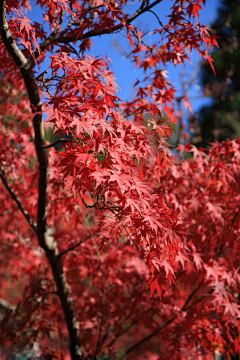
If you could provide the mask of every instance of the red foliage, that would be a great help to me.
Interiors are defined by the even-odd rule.
[[[108,359],[183,359],[187,358],[212,359],[218,351],[228,356],[239,353],[240,343],[237,318],[239,314],[239,259],[240,140],[213,145],[208,151],[202,152],[189,144],[179,148],[180,155],[173,157],[166,142],[170,129],[162,119],[165,113],[172,122],[177,118],[174,108],[175,90],[170,81],[166,79],[165,64],[170,63],[176,65],[189,59],[189,51],[195,49],[212,64],[212,58],[204,47],[205,42],[216,46],[216,39],[198,20],[203,1],[175,0],[167,24],[154,31],[155,43],[149,47],[143,40],[143,33],[131,23],[138,16],[151,9],[161,1],[143,1],[134,15],[126,14],[126,1],[60,1],[38,0],[35,5],[40,7],[48,28],[28,17],[31,5],[28,0],[4,2],[0,2],[0,58],[1,180],[0,197],[1,219],[0,297],[15,306],[1,316],[0,345],[6,350],[23,351],[38,342],[39,352],[52,354],[57,359],[68,358],[68,344],[81,344],[82,355],[77,356],[71,347],[72,359],[89,359],[93,356]],[[102,34],[110,34],[120,30],[125,31],[132,47],[131,55],[137,66],[147,72],[142,86],[138,80],[135,99],[124,103],[119,102],[114,74],[109,69],[108,59],[78,54],[78,47],[82,53],[91,48],[95,37]],[[81,338],[74,326],[75,316],[80,323]],[[70,298],[74,306],[65,307]],[[190,106],[187,97],[185,103]]]

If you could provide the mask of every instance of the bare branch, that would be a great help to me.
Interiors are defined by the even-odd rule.
[[[131,352],[137,348],[138,347],[150,340],[150,339],[156,335],[163,329],[173,322],[177,317],[177,315],[174,315],[165,323],[157,328],[151,333],[147,336],[142,339],[138,342],[134,344],[126,350],[124,354],[118,359],[121,360]],[[198,291],[200,289],[204,282],[204,277],[201,282],[198,285],[189,295],[184,305],[181,309],[181,311],[185,311],[188,310],[200,301],[201,301],[203,297],[200,298],[200,300],[198,299],[189,306],[187,307],[188,304]]]
[[[31,226],[35,233],[37,233],[37,225],[33,220],[30,215],[24,207],[21,201],[17,195],[9,184],[4,174],[4,171],[3,166],[0,171],[0,178],[1,178],[3,183],[14,201],[15,201],[18,206],[19,209],[22,213],[28,222],[30,226]]]
[[[185,303],[183,307],[182,306],[182,311],[185,311],[191,307],[191,306],[187,308],[187,306],[188,304],[198,291],[201,287],[203,284],[205,280],[204,277],[192,293],[188,296],[188,298]]]
[[[68,46],[77,57],[77,58],[81,59],[81,56],[79,52],[70,44],[68,44]]]
[[[85,207],[90,208],[96,207],[98,203],[98,199],[93,205],[90,205],[86,204],[85,200],[82,198],[81,199],[82,201],[85,206]]]
[[[160,331],[166,327],[176,319],[177,315],[176,315],[171,318],[164,324],[156,329],[151,333],[147,336],[127,349],[127,351],[118,359],[121,360],[131,352],[143,344],[148,341],[153,337],[159,333]]]
[[[163,24],[159,17],[153,10],[149,9],[148,11],[152,13],[156,17],[158,21],[160,26],[167,32],[170,34],[172,33],[163,25]]]
[[[39,79],[42,78],[46,75],[45,74],[49,73],[48,72],[48,70],[46,70],[44,71],[34,78],[38,81],[43,81]]]
[[[43,146],[44,149],[50,148],[60,143],[63,143],[72,142],[76,143],[76,141],[70,139],[66,139],[63,138],[59,139],[52,143],[48,145]]]
[[[111,340],[109,344],[105,345],[109,348],[116,342],[121,335],[125,333],[134,326],[141,320],[142,320],[142,315],[147,313],[153,310],[151,309],[153,308],[149,308],[146,310],[142,312],[141,317],[137,318],[136,320],[132,322],[124,328],[117,333],[113,339],[114,340]],[[132,312],[130,312],[128,316],[125,318],[125,322],[132,314]]]
[[[77,247],[81,244],[83,243],[91,237],[91,235],[88,235],[88,236],[81,240],[77,243],[73,245],[66,250],[58,254],[59,259],[60,258],[64,255],[71,251]]]

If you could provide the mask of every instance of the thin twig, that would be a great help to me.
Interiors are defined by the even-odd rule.
[[[150,311],[152,311],[152,308],[150,307],[142,313],[140,317],[121,330],[116,334],[114,339],[110,341],[110,343],[105,346],[109,348],[117,341],[117,340],[121,335],[125,333],[131,328],[135,325],[141,320],[142,320],[142,316]],[[126,316],[125,321],[132,315],[132,310],[127,317]],[[133,310],[135,309],[130,309]]]
[[[30,226],[31,226],[35,233],[37,233],[37,225],[31,217],[27,210],[24,207],[21,201],[12,188],[9,184],[4,174],[3,166],[0,171],[0,176],[2,180],[2,181],[12,198],[16,203],[17,204],[19,209],[22,213],[28,222]]]
[[[76,35],[68,36],[64,36],[67,32],[69,28],[70,22],[65,29],[60,33],[55,34],[51,34],[40,46],[40,48],[42,52],[46,50],[48,46],[55,42],[64,43],[68,43],[89,38],[106,34],[111,34],[119,30],[124,29],[125,25],[121,23],[115,26],[110,29],[103,29],[102,31],[96,30],[91,30],[83,34],[77,38],[76,39]],[[131,17],[129,17],[126,21],[127,24],[131,24],[134,20],[144,13],[148,11],[159,3],[163,1],[164,0],[157,0],[142,9],[138,9]],[[32,66],[33,65],[34,59],[32,58],[37,58],[39,56],[39,52],[40,51],[36,50],[33,57],[29,60]]]
[[[60,253],[59,253],[58,257],[60,258],[67,253],[71,251],[83,243],[92,236],[90,235],[88,235],[88,236],[81,240],[77,243],[70,247],[66,250]]]
[[[48,70],[43,71],[42,73],[35,77],[35,80],[39,81],[43,81],[39,79],[42,77],[42,79],[47,72],[48,74]]]
[[[45,149],[53,147],[58,144],[61,143],[73,142],[76,143],[76,141],[70,139],[66,139],[62,138],[60,139],[59,139],[52,143],[48,145],[43,146],[44,150]]]
[[[49,201],[49,204],[54,203],[52,202],[60,201],[68,199],[72,199],[75,197],[73,196],[66,196],[64,197],[59,197]]]
[[[83,58],[81,56],[75,48],[70,44],[68,44],[68,48],[69,46],[70,48],[75,55],[80,59]]]
[[[136,343],[127,349],[127,351],[118,359],[121,360],[131,352],[135,349],[149,340],[153,337],[163,329],[171,323],[176,319],[177,315],[174,316],[168,320],[165,324],[158,328],[153,331],[152,333],[145,337],[137,343]]]
[[[138,342],[133,345],[127,349],[123,355],[118,359],[121,360],[131,352],[149,340],[156,335],[163,329],[171,323],[177,318],[177,315],[175,315],[169,319],[166,323],[160,326],[147,336],[142,339]],[[202,279],[202,280],[199,284],[195,289],[188,297],[184,305],[181,309],[181,311],[185,311],[188,310],[194,305],[200,301],[201,300],[193,302],[187,309],[187,305],[200,288],[204,282],[204,279]],[[202,296],[201,299],[202,301]]]
[[[40,53],[45,51],[48,47],[50,45],[57,42],[66,44],[77,41],[106,34],[111,34],[120,30],[126,26],[121,23],[115,26],[110,29],[106,28],[101,31],[97,30],[91,30],[85,33],[80,36],[76,37],[76,35],[68,36],[64,36],[70,29],[72,25],[77,25],[76,19],[72,17],[65,29],[59,33],[51,33],[39,47],[41,52],[37,49],[31,57],[29,58],[28,63],[29,67],[33,67],[35,60],[39,57]],[[126,21],[127,24],[131,24],[134,20],[144,13],[150,10],[164,0],[156,0],[152,3],[142,8],[140,8],[130,17]]]
[[[148,12],[152,12],[150,13],[154,14],[158,21],[160,25],[160,27],[161,25],[163,29],[170,34],[172,33],[163,25],[163,24],[159,17],[153,10],[149,9]]]
[[[185,310],[191,308],[189,307],[187,308],[188,303],[189,303],[194,296],[203,284],[205,279],[203,278],[196,288],[195,289],[189,296],[184,305],[182,308],[182,311],[187,311]]]
[[[85,201],[82,197],[81,199],[86,208],[91,208],[96,207],[97,203],[98,205],[98,200],[92,205],[85,204],[87,203]]]

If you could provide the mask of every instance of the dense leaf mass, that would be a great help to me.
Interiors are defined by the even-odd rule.
[[[132,23],[136,18],[160,4],[161,0],[139,2],[136,12],[130,14],[127,1],[68,1],[38,0],[35,5],[42,12],[43,24],[32,17],[30,1],[0,0],[0,75],[1,163],[0,206],[1,210],[0,305],[0,343],[4,358],[12,352],[21,353],[32,351],[59,359],[188,359],[213,359],[217,354],[236,355],[240,350],[239,323],[239,259],[240,141],[236,140],[213,144],[208,152],[202,152],[190,144],[180,145],[174,156],[166,142],[172,128],[162,120],[166,115],[172,123],[178,115],[174,108],[175,90],[166,74],[165,65],[185,63],[194,48],[213,66],[212,59],[204,44],[215,44],[217,38],[199,23],[199,12],[206,1],[173,0],[166,25],[162,24],[157,14],[159,26],[154,32],[154,44],[145,44],[143,32]],[[86,55],[98,36],[120,31],[124,34],[132,46],[129,55],[146,76],[143,82],[136,81],[136,95],[131,101],[121,102],[117,94],[117,83],[107,58]]]

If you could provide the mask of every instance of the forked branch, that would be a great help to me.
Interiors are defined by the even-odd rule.
[[[71,28],[70,24],[74,24],[74,21],[70,22],[66,28],[60,32],[51,33],[41,45],[40,43],[40,49],[43,53],[51,44],[56,43],[62,43],[67,44],[72,43],[76,41],[103,35],[106,34],[111,34],[124,28],[126,26],[122,23],[117,24],[111,28],[107,28],[100,30],[90,30],[84,33],[80,36],[72,35],[65,36]],[[144,6],[139,8],[135,13],[126,20],[126,24],[131,24],[136,18],[155,7],[158,4],[164,0],[155,0],[153,3],[149,4],[149,1],[143,1]],[[40,55],[38,50],[36,50],[33,57],[30,58],[29,63],[30,66],[33,66],[34,62],[34,58],[36,58]]]

